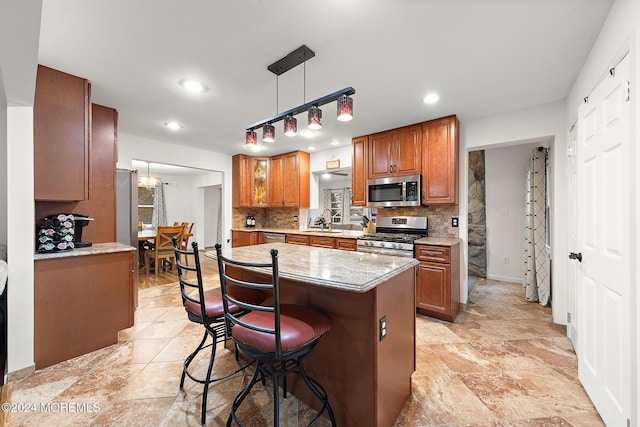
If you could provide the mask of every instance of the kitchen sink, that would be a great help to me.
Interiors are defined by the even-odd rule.
[[[299,230],[303,233],[342,233],[343,230],[339,230],[319,229],[308,229],[306,230]]]

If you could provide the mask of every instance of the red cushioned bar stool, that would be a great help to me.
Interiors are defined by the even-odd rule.
[[[226,330],[225,317],[221,289],[217,288],[205,290],[203,283],[200,260],[197,242],[193,242],[191,250],[181,249],[181,241],[173,237],[173,243],[180,287],[183,305],[190,321],[203,325],[204,329],[204,334],[200,343],[194,351],[185,358],[180,384],[180,390],[183,390],[186,375],[192,380],[203,385],[203,391],[201,407],[201,424],[205,426],[206,418],[207,397],[209,385],[217,381],[224,380],[245,369],[248,365],[241,366],[234,371],[220,377],[211,378],[216,354],[217,344],[225,341],[228,337]],[[195,378],[189,370],[189,366],[199,352],[207,348],[211,349],[206,377],[203,379]],[[241,289],[237,291],[242,298],[259,305],[265,298],[265,294],[258,290]],[[240,317],[248,311],[234,304],[228,304],[228,311],[234,315]],[[195,281],[187,278],[188,272],[195,274]],[[192,266],[187,265],[189,257],[193,259]],[[212,343],[206,344],[208,338],[211,338]]]
[[[272,381],[274,400],[273,426],[279,426],[278,380],[282,378],[284,395],[286,398],[286,376],[293,373],[299,374],[305,383],[322,404],[321,409],[311,421],[309,426],[313,425],[326,409],[332,425],[336,426],[335,416],[329,403],[326,391],[318,382],[307,376],[303,364],[303,360],[315,346],[320,338],[331,329],[331,320],[325,315],[308,307],[280,303],[278,263],[278,252],[275,248],[270,251],[271,263],[250,263],[231,260],[222,255],[221,245],[217,244],[216,249],[225,316],[228,323],[227,331],[235,343],[238,350],[247,357],[256,361],[255,372],[250,382],[234,399],[231,412],[227,421],[227,427],[234,422],[240,426],[244,426],[235,413],[257,382],[268,378]],[[227,275],[227,265],[254,268],[270,268],[272,272],[272,283],[254,283],[236,279]],[[265,291],[273,295],[260,305],[256,304],[230,292],[232,286],[252,290]],[[235,306],[248,311],[244,316],[240,317],[230,309]]]

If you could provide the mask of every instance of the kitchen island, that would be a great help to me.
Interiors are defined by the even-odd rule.
[[[312,307],[327,314],[332,319],[332,327],[305,360],[305,370],[326,389],[339,426],[392,426],[411,393],[411,376],[415,369],[415,268],[418,263],[415,259],[278,243],[224,249],[223,254],[231,259],[248,262],[270,262],[270,249],[278,249],[281,303],[292,303]],[[319,403],[298,377],[293,376],[288,382],[288,388],[300,399],[318,410]],[[240,280],[259,281],[270,277],[270,269],[237,268],[226,272]],[[215,252],[205,252],[206,256],[215,258]],[[385,325],[384,335],[381,330],[383,321]]]

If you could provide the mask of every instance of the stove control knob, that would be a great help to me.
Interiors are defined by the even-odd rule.
[[[384,242],[380,242],[379,245],[380,247],[384,247],[384,245],[385,247]]]
[[[392,248],[394,249],[398,248],[398,245],[394,243],[393,245],[392,243]]]

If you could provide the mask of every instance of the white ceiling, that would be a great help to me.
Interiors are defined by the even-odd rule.
[[[153,162],[149,162],[142,160],[132,159],[132,170],[138,170],[140,176],[155,175],[174,175],[189,176],[208,175],[216,172],[211,170],[207,170],[168,164]]]
[[[265,67],[305,43],[317,56],[297,67],[279,77],[278,110],[283,111],[351,85],[354,89],[354,120],[343,124],[335,119],[335,102],[323,107],[324,126],[320,135],[311,140],[298,136],[290,139],[282,135],[282,122],[276,123],[276,141],[260,152],[269,155],[314,146],[326,150],[334,139],[346,145],[352,137],[457,113],[463,127],[465,120],[565,99],[614,0],[327,0],[319,2],[288,0],[203,1],[199,0],[43,0],[39,63],[91,80],[93,101],[119,110],[119,132],[229,154],[244,152],[244,131],[247,125],[268,118],[276,113],[276,76]],[[200,94],[187,93],[177,82],[185,77],[201,80],[210,90]],[[421,97],[434,90],[442,99],[435,105],[423,105]],[[171,119],[184,124],[180,131],[169,131],[162,124]],[[306,115],[298,115],[299,130],[306,126]]]

